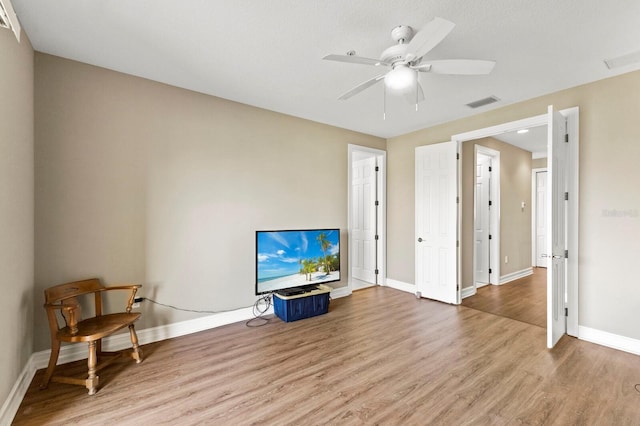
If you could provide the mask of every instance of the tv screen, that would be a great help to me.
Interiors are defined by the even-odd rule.
[[[267,231],[256,231],[256,295],[268,293],[290,288],[314,286],[318,284],[332,282],[340,280],[340,229],[327,229],[293,230]]]

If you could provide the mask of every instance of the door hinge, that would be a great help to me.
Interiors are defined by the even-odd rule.
[[[378,275],[379,274],[379,270],[377,269],[374,270],[375,275]]]
[[[459,289],[459,284],[456,284],[456,291],[459,291],[460,287]]]
[[[459,241],[460,240],[456,241],[456,246],[458,249],[459,245]]]
[[[379,235],[375,235],[375,240],[378,240],[379,239]]]
[[[376,200],[375,202],[375,206],[379,206],[379,201]]]
[[[457,205],[459,202],[459,198],[457,195],[456,200]]]
[[[490,273],[488,274],[492,274],[492,270],[490,267],[488,272]]]
[[[568,133],[566,134],[565,135],[565,142],[568,143],[569,141],[569,137]]]
[[[569,198],[569,193],[567,192],[565,192],[564,196],[564,200],[567,200],[568,202]]]
[[[492,202],[493,201],[489,200],[489,206],[492,206]]]
[[[492,235],[490,234],[489,233],[488,239],[491,240],[492,239]]]
[[[456,153],[456,159],[459,160],[460,158],[460,154],[458,153]]]
[[[378,172],[379,172],[379,166],[375,166],[375,171]]]
[[[568,252],[568,250],[564,250],[564,257],[568,259],[569,250]]]
[[[489,166],[488,171],[491,172],[492,172],[492,168],[493,167]]]
[[[568,317],[568,309],[569,308],[565,307],[565,316]]]

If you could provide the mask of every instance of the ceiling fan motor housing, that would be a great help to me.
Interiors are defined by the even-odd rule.
[[[392,39],[397,43],[407,43],[411,38],[413,34],[413,30],[410,26],[404,25],[400,25],[392,29],[391,34]]]
[[[380,59],[381,62],[393,65],[396,62],[400,61],[404,61],[405,56],[407,49],[407,44],[397,44],[388,48],[382,52]]]
[[[393,64],[400,61],[404,61],[407,49],[407,45],[413,34],[413,29],[409,26],[401,25],[392,29],[391,34],[392,39],[397,43],[382,52],[380,59],[383,63]]]

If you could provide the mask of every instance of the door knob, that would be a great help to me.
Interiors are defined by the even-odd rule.
[[[423,240],[420,236],[418,239],[418,242],[422,242]]]

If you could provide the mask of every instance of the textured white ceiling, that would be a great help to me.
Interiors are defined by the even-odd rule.
[[[383,137],[394,136],[588,82],[639,69],[639,63],[609,70],[602,61],[640,50],[640,1],[634,0],[379,0],[322,1],[316,0],[184,0],[179,2],[164,0],[12,0],[20,21],[36,50],[267,109]],[[461,58],[497,60],[495,70],[488,76],[422,75],[421,80],[426,98],[418,112],[402,98],[388,97],[384,121],[382,83],[348,100],[339,102],[336,97],[359,83],[380,73],[379,68],[320,60],[329,53],[343,54],[354,49],[358,55],[376,58],[391,44],[390,29],[403,23],[418,29],[437,15],[457,24],[449,36],[426,56],[431,59]],[[473,111],[464,104],[492,95],[502,101]]]

